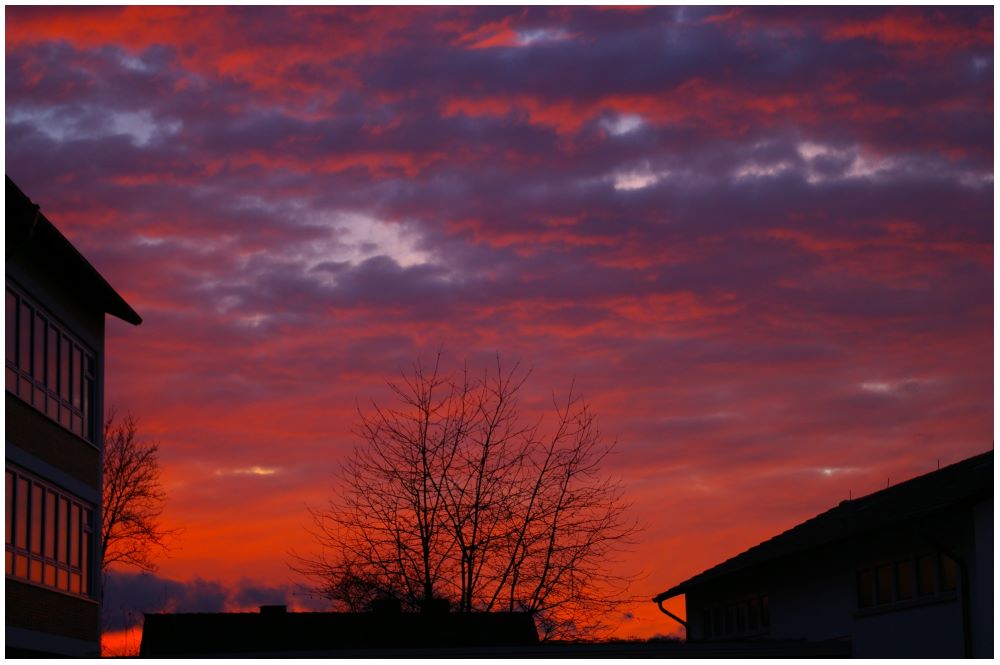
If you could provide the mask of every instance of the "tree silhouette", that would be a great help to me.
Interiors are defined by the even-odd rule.
[[[139,439],[136,419],[130,413],[117,421],[113,410],[104,423],[104,459],[101,555],[102,571],[106,571],[111,564],[117,563],[135,567],[148,572],[156,571],[155,557],[170,550],[170,541],[181,530],[164,528],[160,522],[165,496],[161,485],[157,443]]]
[[[497,363],[474,378],[467,369],[449,377],[440,370],[440,353],[431,369],[418,364],[390,385],[395,403],[390,409],[373,402],[367,412],[360,410],[357,432],[363,440],[337,473],[333,496],[324,509],[311,511],[320,554],[296,557],[291,568],[306,576],[310,588],[351,611],[363,609],[379,598],[393,596],[410,610],[425,609],[446,598],[456,612],[523,611],[532,613],[543,639],[593,636],[603,630],[608,612],[621,602],[630,579],[612,573],[608,566],[637,529],[628,518],[620,484],[599,471],[611,448],[600,435],[595,416],[571,388],[564,400],[553,399],[553,417],[530,421],[522,414],[518,399],[530,373]]]

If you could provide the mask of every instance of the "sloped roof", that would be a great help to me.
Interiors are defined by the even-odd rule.
[[[852,536],[881,529],[954,506],[992,496],[993,482],[993,454],[992,450],[857,499],[844,501],[835,507],[765,541],[655,596],[653,602],[659,602],[684,593],[706,582],[761,564],[840,541]]]
[[[436,613],[377,612],[359,613],[312,612],[286,612],[278,608],[262,608],[261,613],[213,613],[145,614],[140,655],[158,657],[231,654],[278,654],[292,652],[316,652],[366,649],[524,646],[539,643],[532,616],[524,613]]]
[[[139,315],[55,226],[40,211],[39,207],[7,176],[6,181],[5,223],[6,249],[8,258],[25,252],[33,264],[38,264],[72,290],[80,292],[99,306],[105,312],[134,325],[138,325],[143,321]]]

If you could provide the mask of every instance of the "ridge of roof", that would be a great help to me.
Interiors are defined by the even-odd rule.
[[[993,449],[934,471],[920,475],[894,485],[851,500],[846,500],[723,561],[655,596],[653,602],[659,602],[681,594],[697,584],[818,546],[842,540],[852,535],[873,529],[886,523],[898,522],[960,502],[983,490],[987,484],[992,488],[993,476]],[[988,466],[988,472],[983,474],[983,467]]]

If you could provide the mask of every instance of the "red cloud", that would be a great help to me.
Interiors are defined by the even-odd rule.
[[[958,49],[974,46],[993,46],[992,19],[985,15],[973,25],[963,25],[951,20],[945,12],[935,11],[929,14],[917,8],[898,8],[875,18],[834,23],[825,32],[828,39],[872,39],[891,45],[923,45],[951,49]]]

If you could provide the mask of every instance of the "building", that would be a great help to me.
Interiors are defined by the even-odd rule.
[[[839,643],[808,643],[761,642],[752,645],[717,642],[685,643],[675,640],[587,642],[540,642],[531,615],[524,613],[409,613],[389,610],[383,609],[362,613],[290,612],[283,606],[261,606],[259,612],[146,614],[139,657],[160,658],[233,658],[398,659],[404,658],[443,659],[488,658],[492,659],[733,658],[827,658],[847,655]]]
[[[351,613],[325,612],[288,612],[285,606],[261,606],[259,613],[205,613],[145,614],[140,657],[319,657],[344,656],[357,652],[359,656],[370,657],[375,649],[383,657],[434,652],[443,649],[490,649],[531,646],[539,642],[532,616],[525,613],[500,613],[400,612],[397,604],[394,609]]]
[[[58,655],[99,656],[100,567],[98,560],[101,513],[105,313],[137,326],[142,320],[19,188],[7,177],[5,222],[6,328],[5,464],[6,468],[6,656]]]
[[[854,657],[993,657],[993,451],[988,452],[837,506],[683,582],[654,597],[656,603],[684,594],[689,643],[775,641],[844,642]]]

